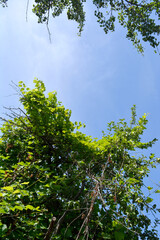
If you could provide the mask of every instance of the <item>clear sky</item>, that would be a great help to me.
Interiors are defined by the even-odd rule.
[[[119,118],[125,118],[129,120],[131,107],[136,103],[137,109],[137,115],[140,116],[144,113],[148,113],[148,128],[144,135],[144,140],[148,141],[154,138],[160,139],[160,56],[154,53],[153,49],[149,45],[145,45],[145,51],[144,56],[137,53],[137,51],[125,37],[125,30],[121,27],[117,25],[116,32],[105,35],[103,31],[96,22],[91,5],[86,5],[86,24],[81,37],[77,37],[77,24],[71,21],[68,21],[65,14],[55,19],[51,19],[49,25],[52,36],[52,43],[50,43],[46,27],[46,25],[38,24],[37,19],[31,11],[31,0],[28,13],[28,20],[26,23],[26,7],[27,1],[13,0],[15,1],[8,0],[8,8],[0,8],[0,111],[0,116],[4,111],[3,106],[16,106],[19,104],[14,89],[10,86],[11,82],[17,83],[20,81],[25,81],[26,85],[32,87],[34,78],[36,77],[45,82],[47,92],[56,90],[58,95],[58,100],[62,101],[64,106],[72,110],[72,121],[80,121],[86,124],[85,133],[94,137],[100,138],[102,130],[106,130],[108,121],[118,121]],[[152,185],[151,180],[159,184],[160,182],[160,168],[152,170],[149,180],[147,181],[148,185]],[[155,153],[157,157],[160,157],[160,140],[147,153]],[[160,194],[155,195],[155,201],[159,202],[160,198]]]

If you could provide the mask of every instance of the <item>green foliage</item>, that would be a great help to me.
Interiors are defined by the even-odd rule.
[[[71,112],[57,101],[56,92],[49,93],[46,97],[44,82],[34,79],[35,89],[28,89],[23,82],[19,82],[20,94],[20,101],[23,105],[23,109],[10,109],[10,119],[6,119],[1,129],[0,152],[0,235],[3,239],[81,239],[94,239],[98,240],[105,239],[125,240],[132,239],[158,239],[155,227],[150,230],[151,220],[144,214],[149,211],[153,213],[157,211],[156,205],[152,203],[153,199],[149,195],[145,196],[142,190],[144,177],[148,176],[151,167],[156,167],[158,161],[152,153],[149,158],[139,154],[132,155],[135,151],[151,147],[157,139],[145,143],[141,143],[141,136],[146,128],[147,120],[145,114],[136,122],[136,109],[133,105],[130,126],[122,119],[117,123],[112,122],[108,124],[108,132],[99,140],[93,139],[78,131],[82,124],[70,120]],[[149,192],[152,187],[148,187]]]
[[[2,7],[6,7],[7,5],[7,1],[9,0],[0,0],[0,5],[1,3]]]
[[[159,38],[160,30],[160,26],[158,23],[160,19],[160,2],[156,0],[97,0],[93,0],[93,4],[96,6],[95,15],[100,25],[104,30],[106,34],[110,31],[115,31],[115,24],[116,20],[125,28],[127,32],[126,36],[135,46],[139,52],[143,53],[144,49],[140,41],[147,42],[156,50],[160,42],[157,38],[157,35]],[[39,24],[44,22],[48,24],[49,20],[50,14],[51,13],[53,17],[59,16],[66,9],[68,19],[76,21],[78,23],[79,33],[80,35],[84,27],[85,19],[84,3],[87,0],[49,0],[35,0],[35,2],[33,5],[33,12],[37,15]],[[2,6],[6,6],[7,0],[1,0],[0,3]]]

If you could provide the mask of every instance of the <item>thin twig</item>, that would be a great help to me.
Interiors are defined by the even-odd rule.
[[[70,222],[66,229],[64,233],[64,237],[66,233],[71,224],[74,222],[80,217],[85,213],[83,212],[87,212],[85,211],[84,211],[79,215],[77,216],[79,217],[77,217]]]
[[[54,224],[56,220],[56,217],[53,216],[49,226],[46,234],[44,238],[44,240],[50,240],[53,230]]]
[[[52,43],[52,40],[51,40],[51,33],[48,25],[49,24],[49,17],[50,17],[50,8],[48,9],[48,16],[47,17],[46,27],[47,27],[48,35],[49,35],[49,41],[50,41],[50,43]],[[50,7],[50,6],[49,6]]]
[[[28,20],[28,12],[29,4],[29,0],[27,0],[26,13],[26,23]]]
[[[90,207],[87,215],[83,222],[76,238],[76,240],[78,240],[81,232],[85,224],[86,224],[85,233],[89,232],[88,231],[88,225],[87,225],[89,221],[89,219],[93,210],[95,200],[97,196],[97,191],[98,183],[97,183],[94,189],[95,193],[93,194]]]
[[[52,236],[57,234],[62,223],[68,211],[67,209],[63,214],[58,221],[55,229],[53,233],[52,232]]]

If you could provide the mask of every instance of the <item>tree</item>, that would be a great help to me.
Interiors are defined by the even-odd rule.
[[[127,31],[126,37],[135,45],[139,52],[143,53],[144,50],[142,46],[141,41],[148,42],[154,49],[158,49],[160,42],[157,38],[157,35],[159,38],[160,30],[160,25],[158,24],[160,19],[160,2],[157,0],[97,0],[93,0],[93,4],[96,6],[95,15],[100,25],[104,30],[106,34],[110,31],[115,31],[115,25],[116,19]],[[37,15],[39,23],[45,23],[48,25],[50,14],[51,13],[53,17],[59,16],[64,10],[67,10],[67,16],[69,20],[77,21],[80,35],[82,31],[84,26],[85,21],[85,17],[84,4],[85,0],[72,0],[68,1],[50,0],[35,0],[33,7],[33,12]],[[0,4],[3,6],[7,6],[8,0],[0,0]],[[29,3],[28,0],[27,7]]]
[[[1,129],[0,150],[0,200],[0,233],[1,239],[36,239],[93,239],[100,240],[105,239],[118,240],[159,239],[155,230],[159,220],[155,218],[155,226],[150,229],[151,221],[147,216],[148,212],[156,213],[159,209],[153,203],[150,194],[146,197],[142,190],[144,186],[143,179],[148,176],[151,167],[155,167],[159,161],[152,153],[148,158],[139,154],[131,155],[138,149],[147,149],[155,143],[156,139],[143,144],[140,138],[146,128],[147,120],[145,114],[136,122],[136,109],[133,105],[130,126],[122,119],[116,124],[112,122],[108,124],[108,134],[103,133],[102,139],[93,139],[79,131],[83,124],[70,121],[71,112],[57,101],[56,92],[51,92],[46,96],[43,81],[34,80],[35,86],[33,90],[27,88],[23,82],[19,82],[20,98],[23,108],[9,108],[8,119],[2,119],[4,123]],[[148,190],[152,189],[148,185]]]

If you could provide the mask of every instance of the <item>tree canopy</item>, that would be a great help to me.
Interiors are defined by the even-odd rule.
[[[150,195],[151,186],[144,186],[144,178],[149,176],[150,169],[157,166],[160,161],[152,154],[148,157],[141,155],[138,151],[147,149],[155,143],[156,139],[143,143],[141,137],[146,127],[147,122],[146,113],[136,121],[136,109],[134,105],[131,110],[131,120],[129,124],[122,118],[118,123],[112,122],[108,124],[107,133],[103,132],[102,138],[98,140],[86,135],[79,130],[84,124],[70,121],[71,111],[65,108],[61,103],[57,101],[56,92],[45,94],[45,87],[42,81],[34,79],[35,89],[28,89],[23,82],[19,82],[21,108],[8,108],[7,118],[1,118],[3,124],[1,128],[0,147],[0,235],[2,239],[36,239],[77,239],[100,240],[104,239],[117,240],[159,239],[156,228],[159,221],[156,217],[154,227],[148,216],[149,211],[154,215],[159,210]],[[148,195],[144,195],[143,187],[147,187]]]
[[[119,22],[121,26],[126,29],[126,36],[135,46],[139,52],[143,53],[143,47],[141,42],[147,42],[155,49],[155,53],[158,48],[160,41],[159,42],[160,27],[159,23],[160,17],[160,0],[93,0],[93,4],[95,5],[95,11],[94,13],[100,25],[104,30],[106,34],[110,31],[115,31],[115,23]],[[47,23],[48,26],[50,14],[54,17],[59,16],[66,9],[68,19],[76,21],[78,23],[79,33],[80,35],[82,31],[85,23],[85,15],[84,6],[85,0],[46,0],[35,0],[32,11],[37,15],[39,23]],[[3,7],[7,5],[8,0],[0,0],[0,3]],[[27,5],[30,3],[27,1]]]

